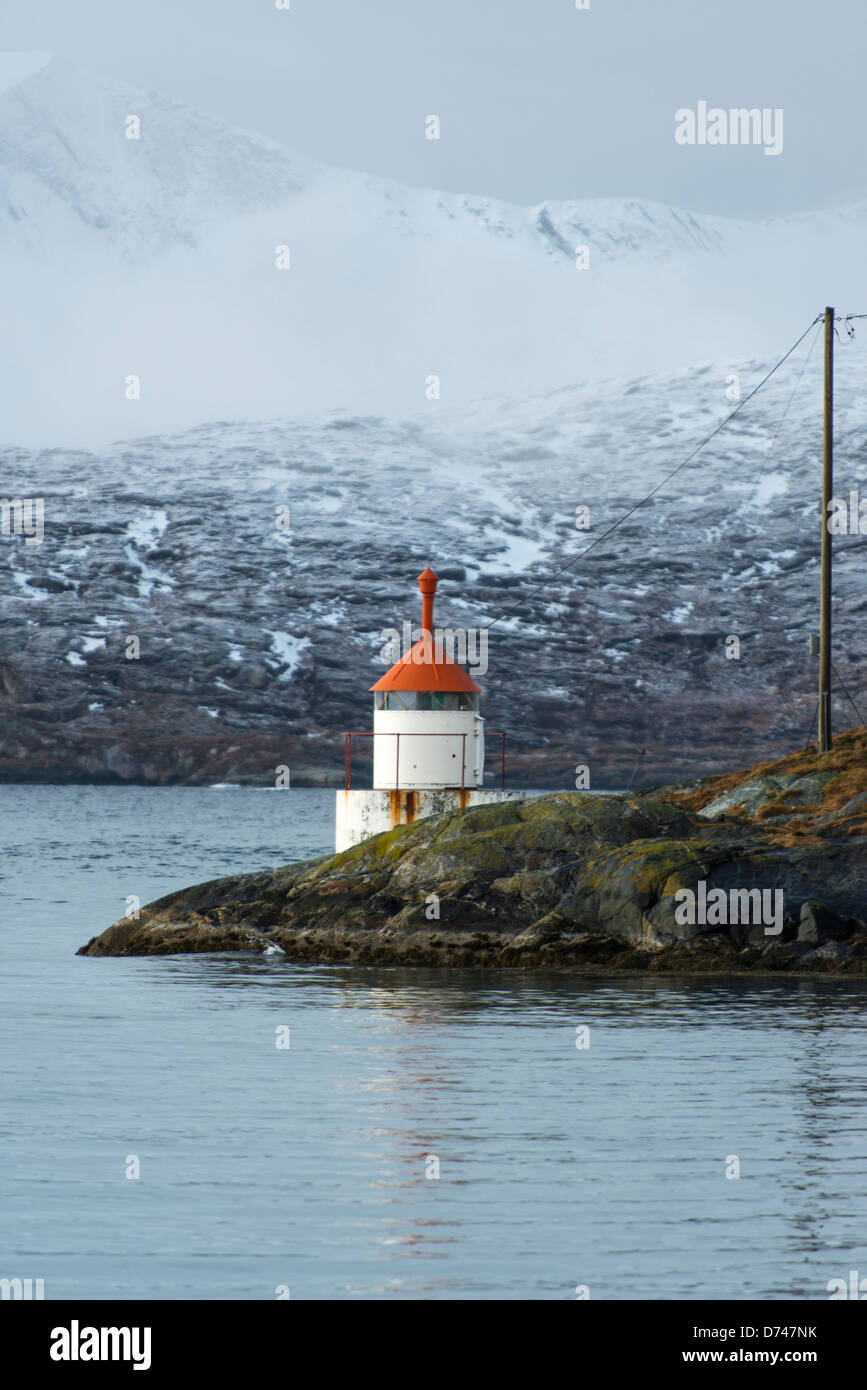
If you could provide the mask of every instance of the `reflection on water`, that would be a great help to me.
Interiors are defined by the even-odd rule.
[[[45,1278],[47,1297],[271,1298],[286,1283],[295,1298],[573,1298],[576,1285],[589,1284],[592,1298],[824,1298],[828,1279],[867,1267],[865,1236],[866,987],[851,979],[583,978],[566,973],[294,965],[281,956],[80,960],[74,948],[119,915],[129,892],[147,900],[190,882],[327,850],[333,799],[329,792],[264,793],[189,789],[0,788],[0,816],[10,852],[3,862],[3,1082],[0,1183],[5,1232],[3,1274]],[[124,1160],[139,1155],[141,1180],[124,1179]],[[274,1045],[281,1027],[290,1028],[290,1049]],[[580,1026],[589,1028],[589,1048],[575,1047]],[[724,1176],[736,1156],[741,1177]]]

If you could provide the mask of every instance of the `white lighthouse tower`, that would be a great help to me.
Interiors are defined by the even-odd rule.
[[[441,632],[434,628],[434,599],[439,578],[429,567],[417,577],[422,597],[422,629],[420,638],[371,689],[374,695],[374,733],[346,733],[346,786],[337,796],[335,845],[338,852],[368,837],[425,816],[472,805],[523,797],[523,793],[505,791],[504,734],[498,769],[499,790],[484,790],[485,752],[484,722],[479,707],[481,689],[465,668],[456,661]],[[373,738],[373,788],[360,789],[352,785],[353,740],[364,741]]]

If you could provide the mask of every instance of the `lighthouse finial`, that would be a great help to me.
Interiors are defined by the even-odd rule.
[[[433,616],[434,598],[439,578],[429,566],[418,576],[418,582],[422,597],[422,632],[432,634],[434,630]]]

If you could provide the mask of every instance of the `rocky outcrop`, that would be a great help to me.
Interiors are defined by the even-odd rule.
[[[603,797],[582,793],[559,793],[434,816],[372,838],[339,855],[288,867],[216,880],[165,897],[88,942],[81,955],[126,955],[278,949],[294,959],[439,965],[566,966],[588,970],[807,971],[867,974],[867,799],[852,788],[867,782],[864,730],[844,738],[823,759],[808,753],[731,778],[732,787],[719,787],[720,779],[669,792]],[[817,797],[792,813],[790,797]],[[724,794],[748,788],[743,799],[730,795],[727,809],[719,809]],[[751,819],[739,811],[745,803],[755,808]]]

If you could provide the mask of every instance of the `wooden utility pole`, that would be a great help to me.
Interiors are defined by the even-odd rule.
[[[825,752],[831,749],[831,648],[832,634],[831,611],[832,581],[832,536],[829,530],[829,506],[833,492],[833,353],[835,312],[833,307],[826,307],[824,318],[824,400],[821,552],[819,685],[819,752]]]

